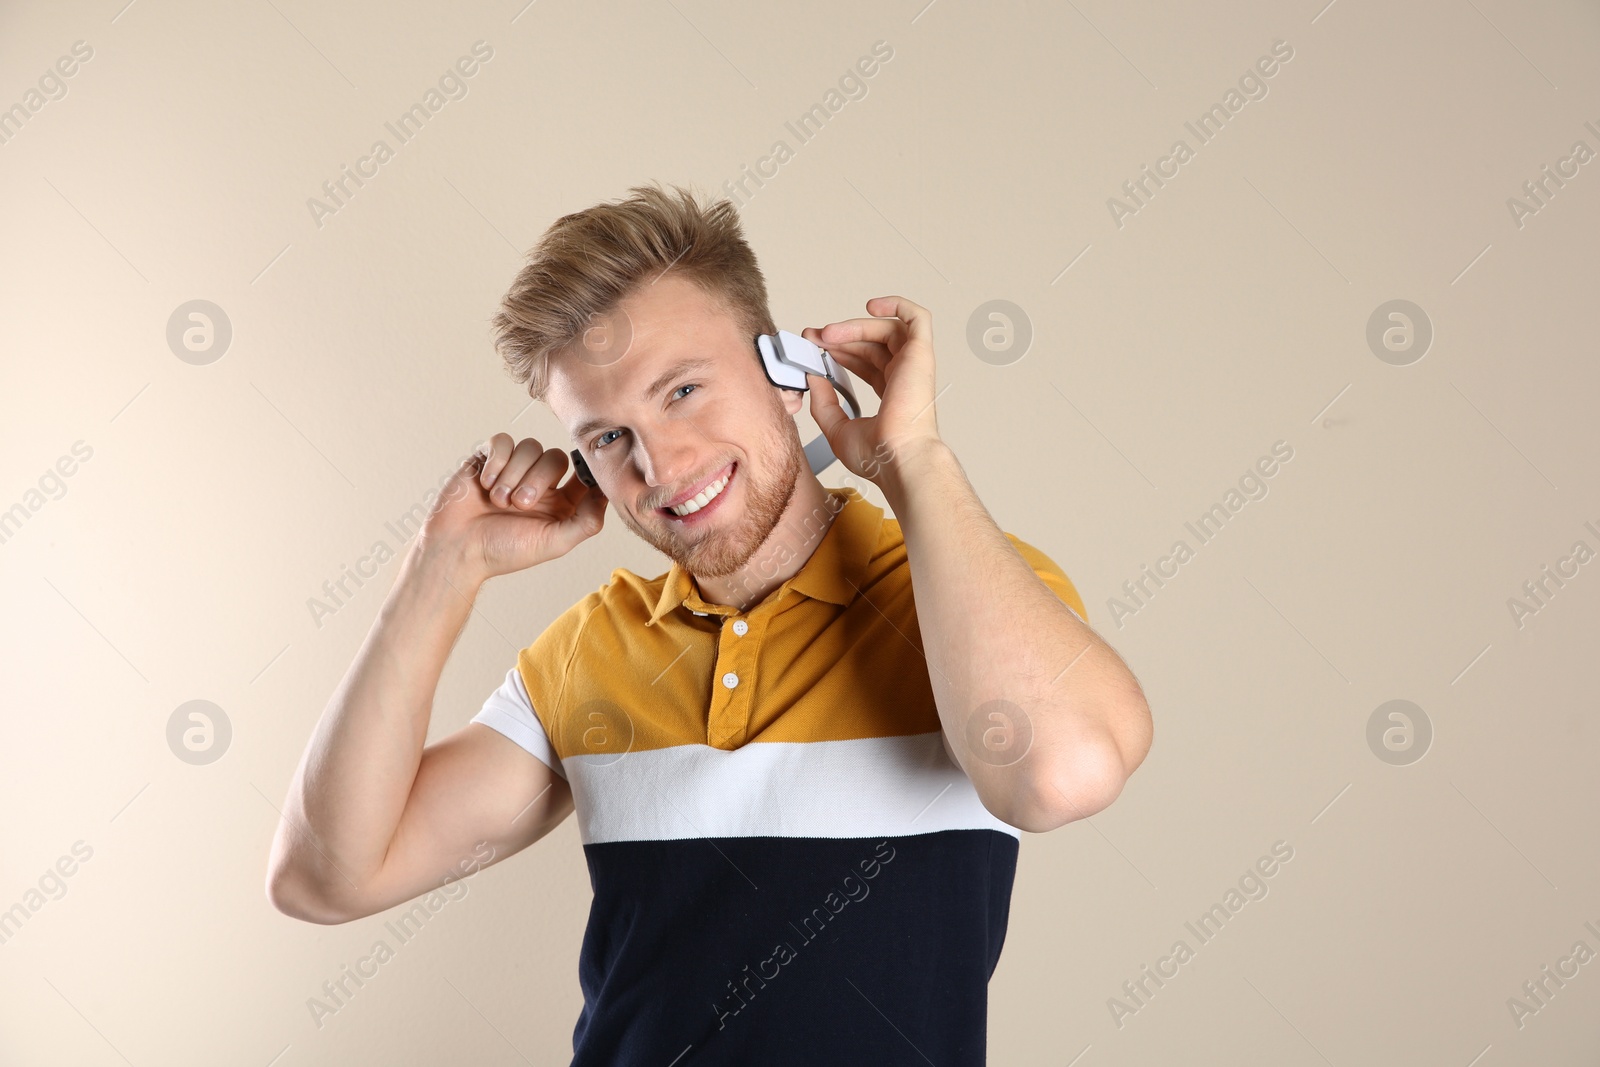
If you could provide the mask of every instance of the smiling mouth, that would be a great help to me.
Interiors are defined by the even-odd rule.
[[[662,513],[674,519],[684,519],[700,512],[719,500],[733,480],[738,464],[734,463],[728,468],[726,473],[714,480],[693,497],[677,505],[659,508]]]

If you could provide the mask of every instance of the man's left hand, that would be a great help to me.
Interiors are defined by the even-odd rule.
[[[849,319],[803,330],[801,336],[828,351],[843,368],[868,384],[881,399],[877,413],[852,420],[847,416],[832,385],[820,376],[810,375],[810,411],[838,459],[851,472],[875,482],[898,454],[913,452],[922,446],[939,442],[934,403],[936,372],[929,310],[901,296],[879,296],[868,301],[865,308],[873,317]]]

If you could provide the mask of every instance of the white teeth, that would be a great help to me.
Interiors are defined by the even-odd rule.
[[[669,509],[677,516],[682,517],[692,514],[704,507],[724,489],[731,478],[731,472],[709,486],[694,498],[682,504]]]

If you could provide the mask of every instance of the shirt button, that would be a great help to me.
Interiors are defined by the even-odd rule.
[[[725,687],[731,690],[737,686],[739,679],[736,673],[728,672],[723,675],[722,680]]]
[[[745,635],[749,629],[748,624],[744,619],[738,619],[733,624],[733,628],[735,633],[741,636]]]

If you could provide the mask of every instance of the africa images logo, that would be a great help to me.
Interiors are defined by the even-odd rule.
[[[827,924],[841,913],[852,902],[865,901],[872,890],[866,883],[881,874],[883,868],[895,858],[896,850],[884,840],[875,847],[874,857],[859,861],[859,876],[853,871],[841,879],[841,889],[830,890],[822,902],[801,919],[798,927],[792,920],[788,924],[801,948],[821,936]],[[760,961],[753,972],[747,963],[742,970],[743,975],[738,984],[732,979],[726,983],[729,993],[721,1002],[713,1001],[711,1007],[717,1017],[719,1030],[726,1028],[728,1018],[738,1015],[759,992],[780,976],[783,968],[798,958],[798,950],[791,940],[776,942],[770,956]]]

